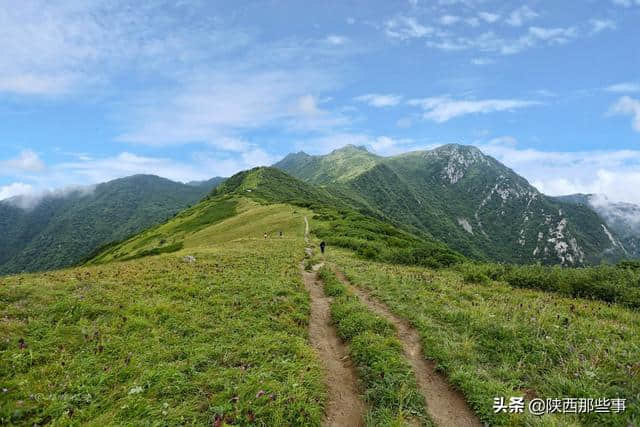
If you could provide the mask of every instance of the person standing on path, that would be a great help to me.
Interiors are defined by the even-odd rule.
[[[325,250],[326,243],[323,241],[321,241],[320,244],[320,249],[322,254],[324,254]]]

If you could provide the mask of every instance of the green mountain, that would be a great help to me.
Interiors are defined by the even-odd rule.
[[[214,183],[204,182],[197,185],[188,185],[149,175],[137,175],[100,184],[94,188],[70,191],[65,194],[52,194],[35,201],[25,197],[16,197],[0,202],[0,274],[53,269],[73,265],[104,244],[122,239],[167,219],[202,198],[210,192]]]
[[[107,261],[132,259],[180,250],[190,241],[200,241],[199,233],[204,229],[220,221],[255,210],[255,205],[284,204],[310,210],[314,224],[314,234],[331,246],[336,246],[351,249],[366,258],[406,264],[414,264],[435,267],[447,266],[463,261],[464,257],[439,242],[425,236],[418,237],[379,219],[364,214],[352,207],[348,199],[344,200],[330,192],[325,188],[307,183],[277,169],[266,167],[260,167],[240,172],[227,179],[198,204],[184,211],[165,223],[144,231],[122,242],[108,247],[94,257],[89,263],[102,263]],[[278,231],[265,229],[269,233]],[[227,232],[233,234],[233,229]]]
[[[373,167],[378,163],[381,158],[370,153],[362,146],[357,146],[349,145],[339,150],[336,150],[325,156],[311,156],[303,152],[294,153],[287,156],[277,164],[275,166],[303,180],[317,184],[327,184],[337,182],[345,182],[352,178]]]
[[[324,156],[311,156],[304,153],[290,154],[274,166],[311,183],[321,185],[332,193],[350,198],[397,225],[420,235],[440,240],[453,249],[473,258],[506,262],[580,265],[599,262],[604,259],[617,259],[626,255],[617,243],[616,236],[611,239],[601,218],[590,208],[545,196],[513,171],[475,147],[450,144],[432,150],[412,152],[390,157],[380,157],[368,152],[364,147],[348,146]]]
[[[440,243],[412,235],[399,228],[356,211],[331,191],[302,181],[272,168],[256,168],[233,176],[204,199],[164,222],[103,249],[83,266],[44,273],[3,277],[0,289],[0,361],[1,382],[0,425],[44,425],[324,425],[345,409],[345,392],[357,407],[341,425],[434,425],[450,416],[451,396],[456,396],[456,415],[464,408],[470,421],[490,425],[635,425],[640,413],[638,403],[637,350],[640,339],[640,296],[638,263],[580,269],[469,263]],[[541,399],[551,399],[564,389],[575,396],[615,396],[627,402],[626,412],[549,415],[495,413],[490,404],[495,396],[519,395],[530,389]],[[432,369],[441,373],[438,385],[456,392],[438,397],[447,411],[436,418],[424,409],[433,408]],[[322,239],[330,244],[324,255],[314,250]],[[354,366],[353,375],[333,367]]]

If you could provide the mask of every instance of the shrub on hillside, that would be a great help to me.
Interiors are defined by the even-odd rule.
[[[489,283],[490,279],[486,272],[487,272],[486,265],[467,263],[460,265],[458,269],[460,270],[463,276],[464,281],[468,283],[486,284]]]
[[[499,280],[503,280],[515,287],[535,289],[558,292],[567,296],[602,300],[607,302],[618,303],[640,309],[640,270],[604,265],[602,266],[583,268],[570,268],[538,266],[513,266],[504,272]]]

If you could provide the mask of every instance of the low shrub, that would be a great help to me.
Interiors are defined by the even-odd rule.
[[[561,293],[566,296],[600,300],[613,303],[617,303],[634,308],[640,308],[640,271],[625,265],[619,266],[603,265],[594,267],[576,268],[565,268],[557,266],[552,267],[535,265],[537,266],[510,266],[497,276],[495,280],[502,280],[515,287],[536,289]]]
[[[183,242],[179,242],[174,244],[166,246],[154,248],[149,250],[144,250],[139,252],[135,254],[121,259],[123,261],[137,259],[149,256],[159,255],[159,254],[176,252],[183,249]]]
[[[466,263],[461,265],[459,269],[462,273],[464,281],[468,283],[472,283],[483,284],[489,283],[490,279],[487,273],[487,268],[482,265]]]

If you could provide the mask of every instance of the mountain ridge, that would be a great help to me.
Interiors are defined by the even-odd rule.
[[[344,147],[323,156],[297,155],[289,156],[273,165],[308,182],[360,198],[374,210],[379,212],[387,219],[412,231],[436,238],[464,254],[477,259],[521,263],[540,262],[544,264],[581,265],[623,258],[626,252],[617,244],[615,233],[609,238],[610,233],[599,216],[592,210],[549,197],[541,193],[525,179],[503,164],[474,146],[455,144],[448,144],[429,150],[415,151],[387,157],[378,156],[353,146]],[[355,164],[363,157],[368,160],[367,164],[340,176],[341,168],[331,167],[337,155],[343,164]]]

